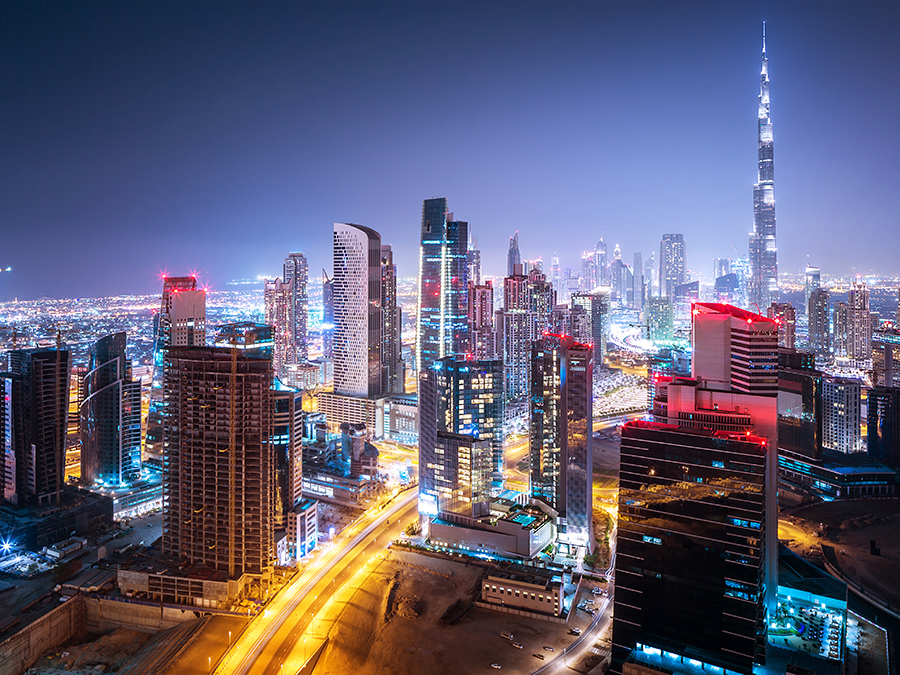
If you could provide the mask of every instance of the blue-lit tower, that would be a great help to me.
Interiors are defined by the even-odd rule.
[[[750,277],[749,304],[755,304],[762,311],[778,298],[778,285],[774,183],[773,132],[770,112],[768,65],[765,40],[765,23],[763,23],[762,65],[760,79],[760,89],[758,109],[758,180],[753,189],[754,215],[754,230],[750,236],[749,251],[751,273]]]
[[[464,352],[468,349],[468,223],[454,220],[453,214],[449,212],[446,198],[432,198],[424,201],[422,210],[417,336],[416,369],[420,373],[437,359]]]

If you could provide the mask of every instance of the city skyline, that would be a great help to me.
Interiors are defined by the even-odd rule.
[[[2,11],[4,147],[0,201],[5,240],[0,300],[150,292],[160,270],[195,269],[221,290],[230,279],[276,273],[286,251],[303,251],[315,270],[329,259],[331,222],[364,222],[392,244],[399,277],[415,276],[422,198],[446,195],[479,242],[486,275],[503,274],[509,240],[518,230],[522,259],[558,257],[577,272],[581,254],[601,236],[626,254],[654,252],[664,232],[684,233],[688,269],[708,280],[713,257],[746,258],[751,213],[761,22],[766,20],[773,122],[779,149],[779,272],[798,273],[810,262],[827,274],[894,273],[891,248],[878,245],[896,228],[900,160],[898,7],[891,3],[793,4],[765,9],[733,5],[596,3],[571,5],[56,5],[4,4]],[[115,252],[102,266],[89,265],[80,252],[105,248]],[[431,81],[442,83],[441,103],[427,107],[422,89]],[[444,30],[419,34],[423,20]],[[422,158],[437,148],[441,157],[423,165]]]

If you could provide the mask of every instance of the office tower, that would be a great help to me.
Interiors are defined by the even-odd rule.
[[[864,281],[852,281],[847,307],[847,325],[846,354],[849,358],[865,360],[871,358],[872,319],[869,307],[869,291]]]
[[[731,261],[727,258],[714,258],[714,273],[713,280],[731,273]]]
[[[608,248],[602,234],[594,250],[595,257],[596,281],[594,288],[597,286],[605,286],[609,284],[608,253]]]
[[[333,279],[329,278],[325,270],[323,268],[323,322],[322,326],[323,356],[326,359],[333,359],[334,332],[334,292]]]
[[[753,189],[754,228],[749,241],[750,274],[749,287],[749,303],[760,308],[767,307],[773,302],[778,300],[778,280],[774,186],[773,130],[770,114],[768,64],[765,47],[765,24],[763,24],[762,68],[760,78],[760,93],[758,99],[758,179]]]
[[[804,459],[821,460],[823,447],[823,423],[824,417],[822,393],[822,372],[815,370],[815,358],[811,353],[784,349],[779,349],[778,392],[777,400],[778,416],[777,427],[779,453],[788,458],[794,457]]]
[[[285,364],[294,363],[297,352],[295,348],[295,323],[293,319],[295,306],[293,286],[293,282],[284,282],[279,278],[272,280],[264,279],[264,299],[265,323],[273,327],[274,337],[274,370],[276,377],[284,378],[285,372]]]
[[[478,248],[477,238],[473,237],[467,251],[468,279],[476,285],[481,285],[481,252]]]
[[[716,301],[720,303],[736,305],[740,304],[740,282],[736,273],[730,273],[717,278],[714,285],[715,291]]]
[[[82,379],[82,401],[80,405],[81,479],[86,483],[117,487],[123,486],[139,479],[141,474],[141,382],[132,378],[132,364],[126,353],[126,332],[120,332],[103,337],[95,343],[90,350],[88,371]]]
[[[287,362],[294,363],[305,361],[308,357],[308,263],[304,254],[299,252],[290,253],[284,262],[283,273],[284,284],[290,284],[291,300],[291,316],[292,322],[291,331],[292,351]]]
[[[560,290],[562,279],[562,270],[560,264],[559,256],[552,256],[551,260],[549,278],[555,289]]]
[[[162,460],[162,428],[165,416],[163,387],[165,360],[165,350],[170,347],[193,346],[204,346],[206,342],[206,290],[198,290],[196,275],[186,277],[163,277],[163,287],[159,314],[154,315],[154,365],[145,445],[148,456],[157,461]]]
[[[376,231],[360,225],[335,223],[333,252],[334,328],[334,393],[363,398],[381,396],[382,389],[381,237]]]
[[[3,451],[2,462],[0,469],[0,481],[2,481],[2,498],[4,502],[16,504],[18,500],[17,469],[15,446],[13,434],[13,420],[14,416],[13,403],[13,378],[11,374],[6,372],[0,372],[0,447]]]
[[[535,338],[535,314],[529,310],[513,309],[511,310],[497,310],[495,314],[496,345],[495,350],[496,356],[502,360],[505,374],[503,391],[506,399],[514,399],[528,394],[528,364],[532,342]]]
[[[811,291],[807,307],[808,319],[808,339],[810,348],[819,356],[825,356],[830,352],[831,344],[830,338],[829,305],[829,293],[824,289],[819,288]]]
[[[631,271],[625,263],[623,263],[620,257],[614,257],[610,264],[610,299],[618,303],[622,306],[627,305],[628,292],[632,286],[632,275]]]
[[[838,301],[835,305],[833,313],[833,349],[834,356],[843,357],[849,356],[850,348],[850,316],[848,304],[842,301]]]
[[[869,456],[885,463],[896,469],[900,467],[900,387],[892,387],[876,386],[867,393],[867,443]]]
[[[434,516],[443,511],[477,518],[488,514],[492,475],[501,481],[504,464],[502,426],[503,422],[502,384],[503,370],[500,360],[480,360],[459,356],[450,356],[438,360],[419,376],[419,510],[423,515]]]
[[[526,287],[527,307],[534,315],[536,323],[536,332],[539,333],[549,327],[551,311],[556,304],[556,292],[544,274],[537,269],[532,269],[528,274]]]
[[[713,303],[694,303],[692,315],[692,376],[705,382],[710,389],[726,391],[731,390],[756,394],[778,395],[778,328],[774,320],[732,306]]]
[[[65,452],[69,397],[70,352],[57,345],[57,349],[34,348],[8,352],[9,372],[2,374],[4,401],[4,496],[7,501],[15,505],[48,504],[54,500],[58,503],[65,477]]]
[[[861,383],[857,380],[835,377],[824,377],[822,384],[823,412],[823,447],[829,450],[849,454],[863,451],[861,432]]]
[[[777,325],[779,346],[791,349],[795,348],[796,313],[791,303],[785,303],[773,302],[767,309],[767,317],[775,320]]]
[[[632,294],[632,300],[631,307],[639,312],[643,311],[644,295],[645,295],[642,256],[641,252],[636,252],[633,256],[633,264],[632,271],[633,275]]]
[[[891,387],[900,387],[900,327],[892,328],[886,326],[872,332],[872,384],[876,386]]]
[[[677,319],[685,319],[690,315],[691,305],[699,300],[699,281],[695,280],[686,282],[675,286],[670,297],[672,301],[674,314]]]
[[[804,311],[808,311],[810,298],[814,291],[821,289],[820,268],[807,265],[805,271],[805,282]]]
[[[233,580],[244,574],[265,574],[271,571],[274,560],[273,539],[273,431],[271,331],[267,326],[244,324],[222,332],[221,338],[229,347],[168,348],[165,355],[165,398],[168,423],[165,428],[165,458],[163,474],[163,554],[190,564],[200,564],[225,573]]]
[[[646,298],[649,299],[653,294],[653,290],[655,286],[654,281],[654,275],[656,270],[655,257],[652,251],[647,260],[644,264],[643,273],[646,286]]]
[[[671,298],[665,297],[651,297],[648,301],[647,319],[649,339],[655,341],[671,341],[674,337],[674,327],[672,302]]]
[[[468,277],[466,244],[468,237],[468,223],[455,220],[448,209],[445,197],[424,200],[422,213],[417,330],[416,370],[420,373],[437,359],[466,351],[468,347]],[[516,262],[520,264],[516,237]]]
[[[594,548],[592,517],[593,362],[594,352],[591,346],[577,342],[571,337],[546,333],[532,345],[530,388],[530,497],[546,504],[558,514],[559,540],[572,546],[584,547],[589,554]]]
[[[675,287],[686,282],[685,265],[685,242],[682,234],[664,234],[660,244],[659,277],[659,296],[673,297]]]
[[[515,273],[515,265],[521,265],[522,261],[519,249],[518,231],[510,239],[507,262],[507,276],[513,276]]]
[[[767,577],[762,532],[765,525],[770,476],[767,472],[767,439],[743,433],[717,432],[639,421],[627,423],[622,429],[618,527],[611,672],[645,672],[641,665],[658,668],[681,659],[701,669],[752,674],[755,664],[764,664],[767,632],[765,596],[773,580]],[[651,672],[682,672],[670,669]]]
[[[521,266],[517,266],[514,271],[515,273],[504,278],[503,293],[503,310],[508,311],[519,310],[524,311],[529,309],[528,296],[528,278],[522,272]]]
[[[381,251],[381,297],[382,319],[382,346],[381,351],[383,367],[382,393],[405,393],[405,374],[401,354],[401,308],[397,300],[397,273],[396,266],[393,262],[391,246],[382,244]]]
[[[588,292],[597,287],[598,270],[596,264],[596,256],[594,252],[585,251],[582,255],[582,263],[581,274],[582,282],[581,289]]]
[[[274,473],[273,496],[273,526],[277,529],[285,528],[294,508],[302,502],[302,443],[304,427],[304,413],[302,407],[303,393],[283,386],[276,379],[271,393],[273,412],[273,423],[271,441]]]
[[[748,259],[733,259],[731,262],[731,272],[737,275],[738,283],[738,289],[737,300],[732,303],[736,306],[747,307],[749,295],[750,277],[751,273],[750,268],[750,263]]]
[[[487,280],[484,285],[476,285],[470,278],[469,285],[469,327],[471,352],[476,360],[491,359],[495,357],[495,334],[493,320],[493,286],[491,281]]]
[[[577,340],[593,347],[593,368],[597,372],[603,365],[606,353],[606,339],[608,328],[609,296],[605,293],[597,292],[589,294],[579,293],[572,296],[572,336]],[[583,320],[576,317],[577,308],[581,308],[585,312]]]

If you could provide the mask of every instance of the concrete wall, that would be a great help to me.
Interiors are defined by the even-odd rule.
[[[144,632],[154,633],[197,618],[203,614],[199,611],[154,605],[132,602],[124,599],[85,597],[84,623],[87,630],[93,632],[108,632],[120,627]]]
[[[85,629],[85,605],[83,596],[74,596],[34,622],[0,643],[0,675],[18,675],[31,667],[44,651],[57,647]]]

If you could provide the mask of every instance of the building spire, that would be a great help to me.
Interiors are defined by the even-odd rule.
[[[765,21],[763,21],[762,26],[762,53],[765,54],[766,50],[766,46],[765,37],[766,39],[765,30]]]

